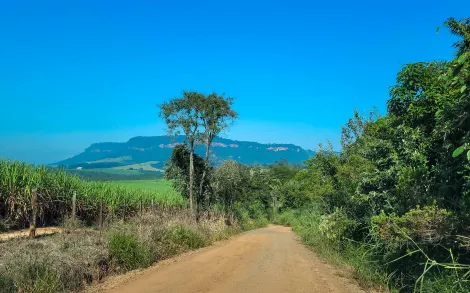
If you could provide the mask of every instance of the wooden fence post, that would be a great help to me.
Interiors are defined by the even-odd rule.
[[[142,200],[142,195],[140,198],[140,204],[139,208],[140,212],[140,217],[142,218],[143,209]]]
[[[103,224],[103,195],[101,195],[100,198],[100,206],[99,223],[100,239],[101,240]]]
[[[76,220],[76,191],[73,191],[72,200],[72,220],[74,224]]]
[[[126,212],[127,204],[126,199],[124,199],[124,203],[123,216],[123,222],[125,222],[126,218]]]
[[[152,198],[151,203],[151,208],[152,214],[155,214],[155,210],[154,201]]]
[[[34,187],[31,191],[31,195],[32,195],[31,199],[32,215],[30,220],[29,235],[30,238],[35,238],[36,236],[36,229],[37,209],[37,189],[35,188]]]

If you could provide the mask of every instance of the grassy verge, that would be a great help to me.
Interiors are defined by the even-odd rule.
[[[67,229],[65,233],[34,239],[14,239],[0,243],[0,293],[21,292],[37,293],[78,291],[88,284],[99,281],[109,275],[122,273],[134,269],[145,268],[160,260],[209,245],[215,241],[225,239],[244,230],[254,228],[266,224],[266,220],[254,220],[250,218],[242,219],[233,225],[227,226],[224,218],[201,218],[198,223],[184,211],[176,214],[172,213],[145,214],[141,217],[135,217],[124,223],[120,221],[113,222],[101,233],[96,230],[79,228],[75,225],[66,225]]]
[[[458,259],[453,256],[451,250],[446,264],[431,260],[427,262],[414,251],[391,257],[385,254],[388,252],[372,240],[368,243],[362,242],[355,242],[349,239],[343,238],[338,241],[332,241],[334,235],[327,235],[321,225],[323,215],[321,210],[315,207],[311,207],[300,210],[287,211],[279,215],[276,220],[277,224],[291,226],[305,244],[313,248],[317,254],[333,264],[351,269],[354,277],[362,287],[367,289],[372,288],[381,292],[412,292],[429,293],[434,292],[457,293],[470,292],[469,284],[465,275],[468,270],[468,265],[458,265]],[[422,267],[418,274],[409,274],[409,267]],[[408,250],[417,250],[414,246]],[[405,284],[403,280],[411,280]]]
[[[319,228],[322,212],[314,207],[298,211],[287,211],[279,215],[276,219],[276,223],[283,225],[290,226],[307,246],[312,247],[319,256],[336,265],[340,266],[344,266],[352,270],[353,276],[363,288],[373,288],[382,291],[387,291],[389,278],[385,271],[383,271],[380,263],[374,257],[367,245],[363,244],[358,244],[350,242],[336,243],[327,238]]]

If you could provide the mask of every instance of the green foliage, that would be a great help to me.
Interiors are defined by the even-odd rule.
[[[7,277],[5,272],[1,272],[0,270],[0,293],[15,293],[16,290],[15,289],[13,280],[12,280],[8,277]]]
[[[335,264],[341,266],[345,265],[354,269],[354,275],[363,287],[367,288],[371,287],[376,288],[382,287],[387,283],[389,278],[386,273],[380,261],[374,253],[373,249],[367,245],[361,244],[344,239],[339,247],[337,242],[332,242],[322,230],[321,223],[324,217],[322,208],[316,205],[311,205],[302,209],[294,210],[287,210],[280,214],[279,219],[277,223],[290,226],[300,237],[305,244],[315,249],[315,252],[322,257]],[[338,217],[345,219],[344,215]]]
[[[326,215],[322,215],[320,218],[320,222],[318,228],[319,230],[326,238],[334,243],[339,244],[342,239],[342,237],[347,236],[347,232],[354,228],[357,223],[353,220],[348,218],[345,212],[341,208],[337,208],[333,213]]]
[[[211,114],[203,115],[209,108],[205,95],[201,93],[192,91],[183,91],[183,97],[178,98],[174,98],[170,101],[166,102],[159,106],[160,110],[160,117],[163,118],[167,126],[168,133],[171,135],[177,136],[181,131],[184,132],[186,140],[185,145],[189,153],[189,184],[188,182],[190,208],[193,210],[193,197],[194,187],[198,185],[194,183],[194,155],[196,147],[202,137],[201,122],[203,117],[207,118]]]
[[[62,292],[66,287],[66,285],[55,270],[47,263],[36,260],[23,262],[19,261],[9,264],[6,276],[3,281],[10,285],[13,281],[15,289],[13,292],[19,291],[21,292],[42,293],[49,293]],[[8,281],[8,275],[12,279]]]
[[[198,232],[194,231],[183,226],[178,226],[171,230],[171,240],[175,243],[183,247],[183,249],[188,250],[200,248],[206,245],[206,240],[204,236]]]
[[[110,257],[114,260],[126,271],[141,268],[147,267],[152,264],[155,260],[155,258],[148,247],[142,243],[141,243],[133,236],[118,232],[112,234],[108,244],[109,248],[109,253]]]
[[[156,180],[163,177],[163,173],[162,172],[142,170],[130,170],[110,169],[104,168],[106,169],[85,169],[81,170],[73,169],[66,169],[67,173],[72,174],[78,175],[81,179],[89,181],[125,181],[123,180],[133,181]]]
[[[3,220],[0,220],[0,233],[5,232],[7,232],[8,228],[6,224]]]
[[[392,247],[411,246],[410,239],[419,243],[434,244],[441,242],[446,234],[452,233],[452,215],[450,211],[438,208],[435,204],[431,206],[426,206],[422,208],[418,207],[409,211],[402,216],[398,216],[394,214],[387,215],[383,212],[379,215],[372,217],[372,233],[387,245]]]
[[[171,180],[174,189],[183,195],[183,197],[189,199],[190,195],[189,191],[190,187],[189,183],[190,181],[190,153],[184,145],[178,145],[173,150],[170,160],[166,162],[165,175],[166,179]],[[204,189],[210,191],[209,180],[208,176],[203,179],[201,175],[205,172],[210,174],[211,170],[211,167],[205,164],[203,158],[196,154],[193,155],[194,173],[194,178],[193,191],[196,196],[196,202],[198,206],[204,206],[211,199],[202,194],[201,196],[198,192],[202,180]]]
[[[228,209],[237,201],[242,201],[246,195],[247,188],[249,187],[250,177],[249,168],[234,161],[225,161],[214,171],[213,178],[213,184],[214,191],[223,205]]]
[[[167,193],[172,191],[172,182],[168,180],[162,179],[156,179],[151,180],[126,180],[114,181],[115,184],[122,186],[135,188],[141,190],[149,190],[157,192]]]
[[[103,201],[105,215],[128,216],[135,214],[139,210],[141,201],[144,208],[150,207],[152,203],[156,204],[175,205],[183,206],[185,202],[181,195],[171,189],[163,190],[151,190],[144,188],[127,187],[113,182],[91,182],[82,180],[77,176],[69,174],[63,170],[52,170],[42,166],[37,167],[23,163],[0,160],[0,217],[11,223],[13,227],[25,227],[29,222],[31,210],[31,192],[33,188],[37,188],[40,207],[38,215],[40,225],[48,225],[59,224],[63,218],[70,214],[72,210],[72,200],[73,192],[76,192],[77,202],[77,218],[90,225],[97,220],[101,201]]]
[[[341,255],[340,259],[353,259],[350,263],[361,270],[366,267],[348,251],[363,251],[370,261],[374,259],[379,272],[390,276],[388,284],[405,292],[418,290],[425,292],[455,291],[470,292],[470,260],[468,248],[470,217],[470,174],[468,145],[470,137],[470,20],[450,19],[444,24],[461,39],[454,45],[457,49],[455,59],[448,62],[421,62],[405,65],[398,74],[396,83],[391,89],[387,115],[380,116],[373,112],[366,116],[355,111],[353,116],[343,128],[341,141],[343,149],[340,154],[334,153],[331,148],[321,146],[315,155],[306,162],[306,168],[298,172],[295,177],[282,185],[286,189],[279,193],[284,200],[283,206],[297,208],[307,203],[301,200],[307,198],[317,207],[295,215],[299,220],[293,219],[293,213],[282,214],[278,219],[282,222],[288,221],[307,243],[326,255]]]
[[[455,158],[459,156],[464,152],[465,152],[466,150],[467,154],[466,156],[468,161],[470,161],[470,149],[468,145],[466,144],[464,145],[463,145],[454,150],[454,152],[452,154],[453,157]]]
[[[242,231],[246,231],[266,226],[268,222],[267,216],[264,205],[259,201],[254,201],[252,202],[238,203],[234,206],[233,210]]]
[[[210,237],[198,231],[182,225],[175,225],[177,226],[170,227],[158,228],[152,231],[151,238],[151,247],[158,259],[164,259],[186,251],[203,247],[210,244]]]

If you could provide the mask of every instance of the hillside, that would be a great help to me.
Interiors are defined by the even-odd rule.
[[[109,168],[137,170],[156,171],[164,167],[164,163],[170,156],[174,147],[184,141],[184,136],[173,137],[163,136],[156,136],[152,137],[135,137],[124,143],[106,142],[93,144],[83,152],[71,158],[61,161],[55,164],[70,168],[91,169]],[[212,144],[211,153],[211,162],[216,165],[225,160],[232,159],[244,164],[270,164],[285,158],[291,163],[301,163],[312,155],[313,152],[292,144],[263,144],[255,142],[239,141],[221,138],[216,138]],[[196,151],[199,155],[203,155],[205,151],[205,146],[199,145]]]

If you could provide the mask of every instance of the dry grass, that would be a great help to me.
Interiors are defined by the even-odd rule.
[[[0,284],[14,284],[16,291],[26,292],[62,292],[79,290],[87,283],[98,282],[108,275],[121,273],[130,268],[146,267],[153,262],[208,245],[217,240],[226,238],[240,231],[236,225],[230,227],[226,226],[223,218],[210,218],[205,217],[196,222],[186,211],[176,213],[145,214],[141,217],[135,217],[124,223],[120,220],[110,223],[102,233],[96,230],[77,228],[73,225],[64,225],[65,232],[58,234],[40,237],[36,239],[14,239],[0,242]],[[117,259],[109,245],[111,239],[117,234],[126,235],[138,242],[138,247],[151,253],[152,261],[147,260],[141,263],[135,263],[129,266]],[[7,286],[2,285],[0,292],[16,292],[7,290]]]

